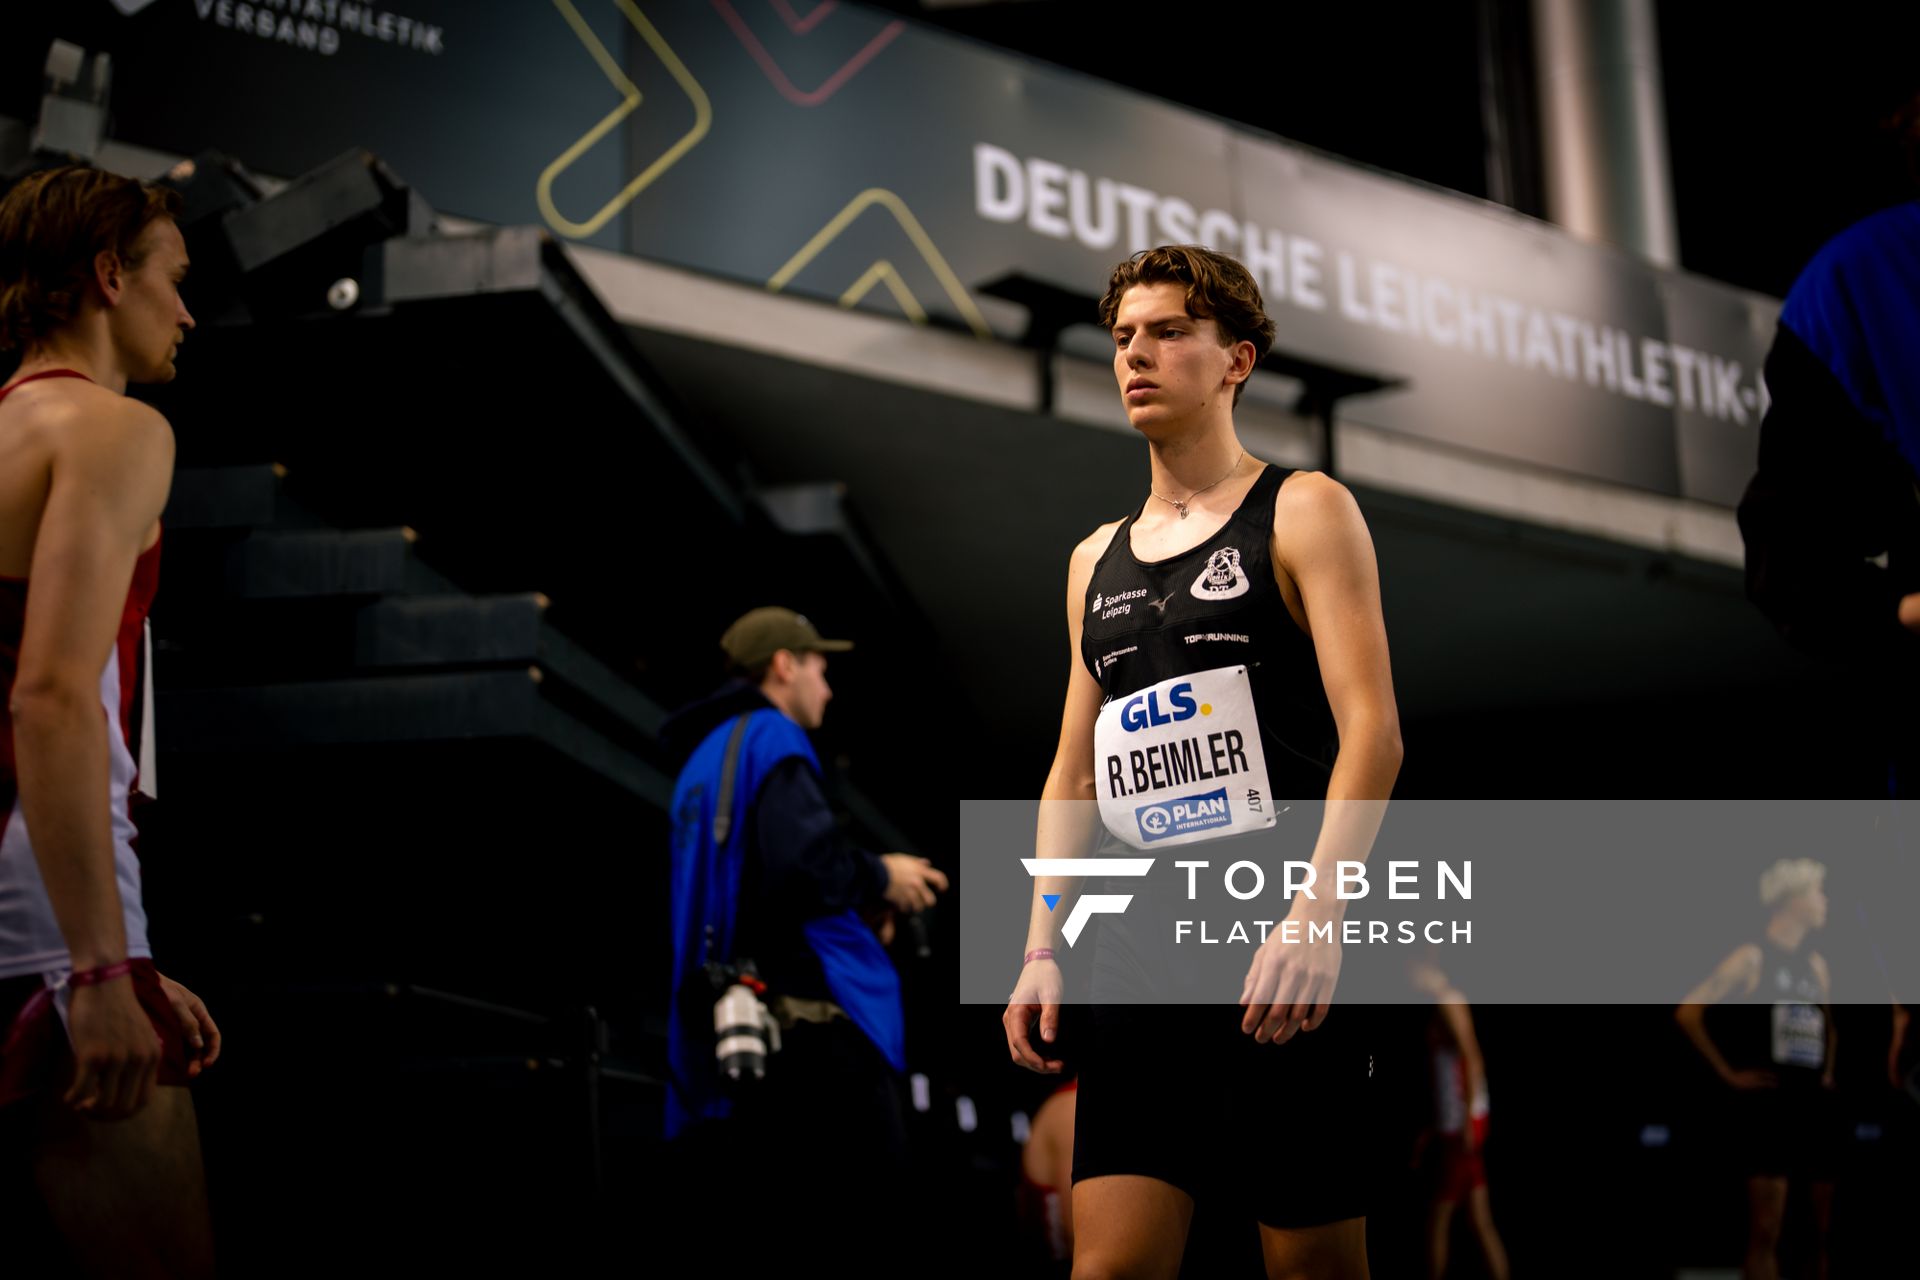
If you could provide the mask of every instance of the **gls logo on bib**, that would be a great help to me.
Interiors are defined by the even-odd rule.
[[[1199,713],[1199,705],[1192,693],[1192,684],[1184,682],[1175,685],[1167,691],[1167,703],[1171,710],[1164,713],[1160,708],[1158,690],[1130,699],[1121,709],[1120,722],[1124,732],[1132,733],[1150,727],[1167,725],[1189,719]]]

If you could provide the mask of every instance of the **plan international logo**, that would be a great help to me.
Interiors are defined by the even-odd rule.
[[[1232,815],[1225,788],[1169,802],[1142,806],[1135,810],[1143,841],[1149,842],[1232,824]]]

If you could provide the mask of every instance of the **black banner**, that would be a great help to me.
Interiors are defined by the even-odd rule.
[[[7,82],[32,84],[51,35],[115,52],[117,137],[181,153],[216,145],[264,171],[295,174],[355,144],[372,148],[443,210],[492,222],[542,222],[560,235],[763,285],[991,335],[1012,336],[1018,322],[981,302],[983,286],[1019,274],[1091,297],[1120,256],[1154,243],[1196,240],[1236,254],[1259,274],[1286,353],[1401,383],[1343,407],[1349,418],[1470,450],[1730,506],[1750,472],[1766,393],[1759,370],[1778,310],[1773,300],[1653,266],[1503,209],[1318,154],[1093,79],[1041,66],[838,0],[497,0],[490,4],[405,0],[398,9],[328,0],[79,0],[13,16]]]

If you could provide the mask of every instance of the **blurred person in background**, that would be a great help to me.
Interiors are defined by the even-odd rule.
[[[1493,1220],[1483,1154],[1489,1127],[1490,1101],[1485,1066],[1467,999],[1425,955],[1409,966],[1413,984],[1436,1006],[1427,1020],[1426,1045],[1432,1088],[1432,1116],[1421,1140],[1421,1158],[1430,1198],[1427,1225],[1429,1276],[1441,1280],[1448,1270],[1452,1221],[1463,1206],[1491,1280],[1506,1280],[1510,1272],[1506,1251]]]
[[[895,1254],[906,1245],[908,1157],[900,1078],[906,1067],[900,981],[884,945],[892,926],[887,909],[910,913],[930,908],[949,881],[925,859],[897,852],[877,855],[847,844],[823,791],[821,769],[807,733],[820,727],[831,697],[826,654],[851,650],[849,641],[824,639],[804,616],[768,606],[739,617],[721,639],[732,677],[717,693],[676,713],[662,729],[662,742],[682,761],[673,799],[672,890],[674,954],[666,1130],[688,1200],[676,1209],[719,1247],[741,1252],[716,1264],[757,1274],[757,1245],[727,1236],[734,1215],[750,1211],[774,1247],[831,1263],[836,1273],[910,1266]],[[765,1077],[736,1090],[724,1086],[716,1063],[715,984],[708,977],[709,964],[747,971],[779,1026],[780,1048],[766,1058]]]
[[[1073,1241],[1071,1177],[1078,1079],[1069,1079],[1053,1091],[1035,1114],[1020,1159],[1020,1179],[1016,1202],[1019,1231],[1030,1265],[1021,1274],[1059,1277],[1069,1274]]]
[[[1834,1061],[1836,1038],[1831,1009],[1831,979],[1825,960],[1810,944],[1809,935],[1825,926],[1824,865],[1812,859],[1781,859],[1761,875],[1759,895],[1771,915],[1759,941],[1737,946],[1709,976],[1689,992],[1675,1014],[1681,1028],[1715,1073],[1734,1091],[1734,1119],[1749,1177],[1749,1232],[1743,1274],[1748,1280],[1777,1280],[1777,1256],[1791,1180],[1809,1183],[1817,1233],[1820,1276],[1826,1276],[1827,1241],[1832,1215],[1835,1152]],[[1730,999],[1739,1007],[1729,1010],[1719,1040],[1708,1031],[1706,1008]]]
[[[1861,700],[1882,725],[1887,794],[1920,797],[1920,744],[1910,729],[1920,702],[1920,498],[1920,221],[1920,92],[1913,93],[1882,122],[1902,198],[1842,231],[1817,252],[1787,294],[1764,372],[1771,402],[1761,426],[1757,469],[1737,509],[1745,545],[1747,592],[1788,640],[1807,652],[1836,661],[1861,685]]]

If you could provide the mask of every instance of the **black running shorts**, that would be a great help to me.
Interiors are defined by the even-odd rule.
[[[1242,1009],[1227,1005],[1177,1006],[1078,1005],[1062,1009],[1062,1020],[1078,1020],[1083,1033],[1072,1180],[1127,1174],[1157,1178],[1232,1214],[1244,1213],[1269,1226],[1299,1228],[1365,1216],[1377,1158],[1368,1010],[1336,1007],[1322,1026],[1282,1044],[1260,1044],[1238,1029]]]
[[[1734,1091],[1731,1100],[1736,1146],[1746,1173],[1753,1176],[1829,1181],[1835,1177],[1840,1155],[1841,1118],[1838,1096],[1816,1084],[1797,1080],[1778,1087]]]

